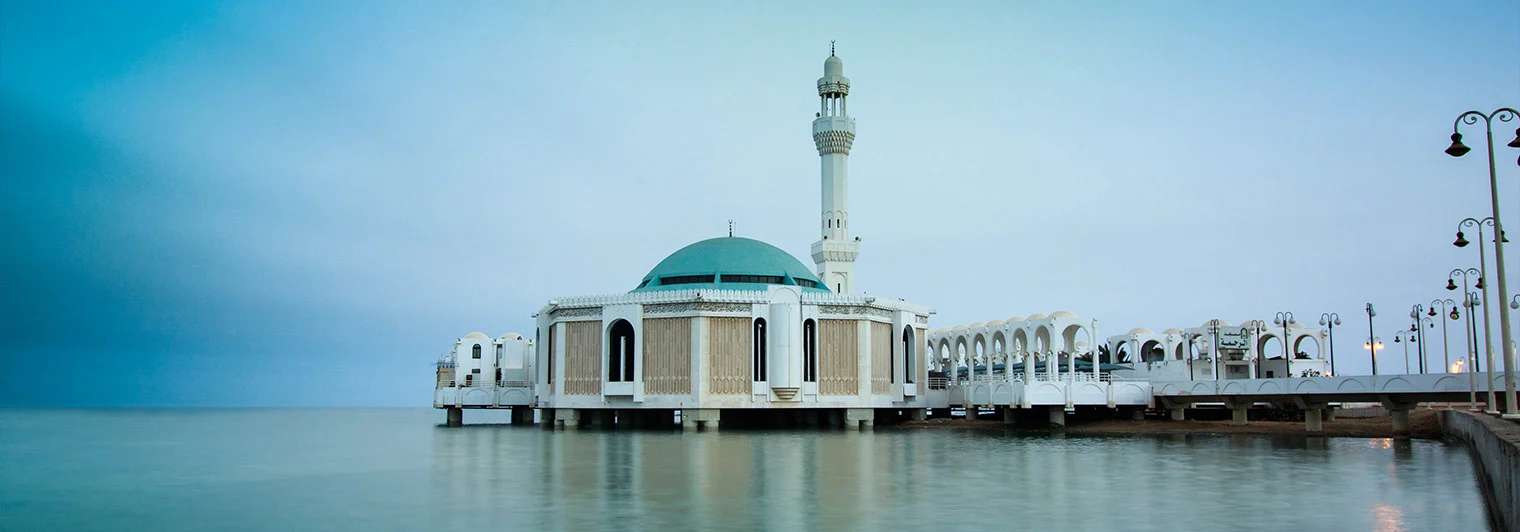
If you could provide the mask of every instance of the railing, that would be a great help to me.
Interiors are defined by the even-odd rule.
[[[930,377],[927,382],[928,389],[933,390],[943,390],[948,388],[948,379],[944,377]]]

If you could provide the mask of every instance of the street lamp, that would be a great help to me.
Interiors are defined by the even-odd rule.
[[[1332,312],[1322,314],[1319,321],[1320,326],[1328,326],[1329,330],[1329,342],[1330,370],[1331,377],[1335,375],[1334,346],[1334,339],[1333,335],[1334,327],[1342,323],[1337,313]]]
[[[1283,336],[1282,340],[1285,359],[1285,372],[1287,378],[1292,378],[1291,365],[1292,354],[1289,347],[1290,340],[1289,325],[1296,325],[1296,320],[1291,312],[1276,312],[1274,319],[1274,324],[1283,326]]]
[[[1465,292],[1462,307],[1468,309],[1466,316],[1467,321],[1465,333],[1467,340],[1467,352],[1465,368],[1468,374],[1470,391],[1469,410],[1475,412],[1479,411],[1476,406],[1476,375],[1481,369],[1477,364],[1477,351],[1476,338],[1477,334],[1474,307],[1479,305],[1477,292]],[[1492,396],[1491,378],[1489,392]]]
[[[1463,286],[1464,293],[1468,293],[1468,282],[1470,277],[1477,276],[1477,283],[1473,287],[1482,290],[1482,300],[1475,295],[1465,304],[1468,308],[1474,343],[1477,339],[1477,319],[1471,307],[1483,307],[1483,325],[1484,335],[1483,340],[1486,363],[1480,365],[1475,344],[1471,359],[1474,371],[1480,373],[1487,367],[1486,387],[1488,391],[1488,404],[1492,413],[1498,413],[1494,410],[1496,404],[1493,383],[1492,331],[1490,325],[1487,301],[1487,292],[1481,270],[1456,268],[1450,273],[1447,286],[1448,290],[1455,290],[1454,278],[1459,275],[1464,279]],[[1481,231],[1483,223],[1492,224],[1492,219],[1486,217],[1482,223],[1469,218],[1460,223],[1477,226],[1480,232],[1480,242],[1482,242]],[[1459,230],[1458,247],[1466,245]],[[1480,245],[1480,267],[1482,263],[1482,250]]]
[[[1409,344],[1416,343],[1415,332],[1406,330],[1399,330],[1394,337],[1394,342],[1404,344],[1405,375],[1408,375],[1410,371]]]
[[[1515,119],[1520,113],[1511,108],[1499,108],[1488,114],[1473,110],[1460,114],[1453,124],[1452,144],[1444,151],[1450,156],[1459,157],[1471,150],[1461,142],[1461,135],[1458,129],[1461,124],[1475,125],[1480,118],[1485,122],[1489,176],[1491,216],[1494,220],[1495,234],[1504,235],[1500,213],[1496,170],[1494,162],[1494,146],[1492,126],[1494,118],[1506,123]],[[1513,368],[1512,333],[1508,306],[1501,304],[1500,309],[1502,362],[1504,370],[1506,412],[1503,417],[1511,419],[1520,418],[1516,403],[1516,392]],[[1503,246],[1495,244],[1496,267],[1498,274],[1498,289],[1501,295],[1508,293],[1503,250]],[[1516,138],[1506,145],[1520,149],[1520,129],[1516,129]]]
[[[1380,337],[1370,337],[1368,342],[1364,342],[1363,348],[1371,353],[1373,364],[1373,376],[1377,375],[1376,370],[1376,352],[1385,348],[1385,347]]]
[[[1425,366],[1425,359],[1423,331],[1423,324],[1425,308],[1419,304],[1415,304],[1411,309],[1410,316],[1413,322],[1410,330],[1416,333],[1417,345],[1417,356],[1419,361],[1418,365],[1422,374],[1426,373]]]
[[[1376,351],[1381,348],[1381,342],[1373,335],[1373,317],[1375,317],[1376,313],[1372,304],[1369,301],[1365,306],[1365,310],[1368,320],[1369,333],[1368,340],[1364,345],[1364,348],[1368,349],[1371,356],[1371,368],[1373,376],[1377,376]]]
[[[1218,334],[1222,321],[1216,318],[1209,321],[1209,330],[1211,334],[1211,339],[1209,346],[1211,367],[1212,367],[1215,381],[1219,381],[1219,343]]]
[[[1450,299],[1438,299],[1432,300],[1428,315],[1437,319],[1448,314],[1451,320],[1455,320],[1459,319],[1457,310],[1455,307],[1456,303]],[[1442,327],[1443,349],[1443,373],[1449,373],[1450,369],[1448,331],[1446,320],[1441,319]],[[1441,313],[1437,312],[1436,307],[1438,304],[1441,308]]]

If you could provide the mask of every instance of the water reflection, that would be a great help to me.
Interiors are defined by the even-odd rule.
[[[495,426],[435,427],[437,413],[404,411],[367,414],[269,411],[221,417],[146,416],[115,424],[113,418],[26,423],[27,441],[0,430],[0,529],[32,530],[62,518],[66,528],[173,530],[200,530],[213,521],[251,529],[544,530],[716,529],[759,530],[853,529],[992,530],[1012,528],[1046,530],[1482,530],[1487,522],[1466,449],[1434,441],[1238,435],[1181,435],[1106,437],[1029,435],[1015,432],[888,428],[874,432],[780,431],[652,432],[630,431],[546,431],[531,427]],[[144,454],[142,448],[190,441],[161,456]],[[112,438],[90,438],[71,427],[85,426]],[[36,511],[4,513],[20,506]]]

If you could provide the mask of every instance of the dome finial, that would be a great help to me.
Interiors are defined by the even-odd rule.
[[[734,220],[729,218],[728,223],[728,235],[729,237],[733,237]]]
[[[830,55],[833,56],[835,55],[835,41],[831,39],[830,50]]]

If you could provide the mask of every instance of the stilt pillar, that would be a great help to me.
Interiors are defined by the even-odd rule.
[[[1231,425],[1238,426],[1243,426],[1248,424],[1248,413],[1251,403],[1248,401],[1227,401],[1226,405],[1231,409],[1232,413]]]
[[[1181,406],[1177,406],[1169,408],[1170,419],[1174,421],[1186,421],[1186,408]]]
[[[513,425],[529,425],[533,423],[533,408],[526,406],[512,406],[510,423]]]
[[[844,414],[845,418],[845,430],[869,430],[873,428],[875,415],[874,409],[855,409],[846,409]]]
[[[1058,405],[1049,407],[1049,423],[1054,426],[1061,427],[1066,427],[1066,413],[1063,406]]]
[[[1011,407],[1002,407],[1002,420],[1005,425],[1015,425],[1017,420],[1015,410]]]
[[[1137,408],[1132,411],[1131,416],[1132,420],[1137,421],[1145,421],[1145,413],[1146,413],[1144,408]]]
[[[585,412],[575,409],[556,409],[556,421],[559,429],[568,430],[578,430],[580,427],[580,423]]]
[[[1410,423],[1409,414],[1414,405],[1411,403],[1397,402],[1385,396],[1380,401],[1385,409],[1389,412],[1392,419],[1392,428],[1395,435],[1402,436],[1407,436],[1410,431]]]
[[[1399,408],[1390,410],[1390,414],[1392,418],[1392,427],[1395,434],[1402,435],[1407,435],[1410,431],[1409,408]]]
[[[1318,433],[1323,432],[1323,425],[1324,407],[1311,407],[1305,410],[1305,422],[1307,431],[1313,433]]]
[[[682,428],[687,430],[691,429],[702,430],[719,430],[721,423],[721,410],[715,409],[686,409],[682,411]]]
[[[458,427],[462,426],[462,408],[458,407],[446,407],[446,425],[450,427]]]

